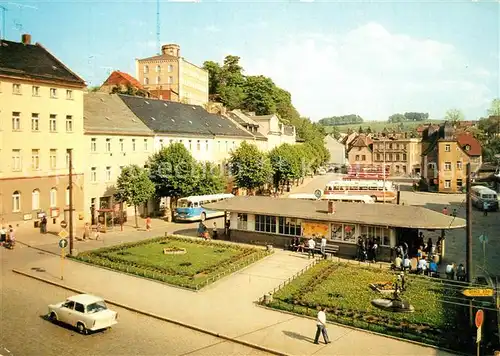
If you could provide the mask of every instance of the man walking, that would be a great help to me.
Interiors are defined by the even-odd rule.
[[[317,315],[317,329],[315,337],[314,344],[319,344],[319,340],[320,334],[322,334],[324,339],[325,344],[326,344],[330,343],[327,332],[326,327],[326,318],[325,307],[321,307]]]
[[[488,214],[489,205],[488,202],[484,201],[483,204],[483,215],[485,216],[489,215]]]
[[[321,240],[320,249],[322,255],[325,260],[327,258],[326,253],[326,251],[327,241],[325,236],[322,236]]]
[[[314,252],[316,245],[316,243],[312,236],[308,241],[308,258],[311,258],[311,255],[314,259]]]

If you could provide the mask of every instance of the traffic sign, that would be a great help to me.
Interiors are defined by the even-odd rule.
[[[319,189],[318,189],[314,191],[314,194],[317,199],[320,199],[323,194],[323,192]]]
[[[69,235],[67,231],[65,230],[61,230],[58,235],[60,237],[63,239],[66,239]]]
[[[478,310],[476,313],[475,320],[475,324],[477,328],[481,328],[482,325],[484,320],[484,314],[483,310]]]
[[[480,242],[483,243],[488,243],[488,239],[487,235],[483,234],[482,233],[479,237]]]
[[[62,250],[63,249],[68,245],[68,243],[67,239],[63,238],[60,240],[59,241],[59,246]]]
[[[65,229],[67,226],[68,225],[66,221],[64,220],[60,222],[60,224],[61,228]]]
[[[489,288],[484,288],[482,289],[467,289],[462,292],[463,295],[467,297],[492,297],[494,294],[494,290]]]

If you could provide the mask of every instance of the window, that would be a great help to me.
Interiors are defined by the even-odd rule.
[[[228,141],[225,141],[225,150],[226,152],[229,151]]]
[[[20,171],[22,170],[21,152],[21,150],[19,149],[16,149],[12,150],[12,171]]]
[[[247,230],[247,226],[248,218],[247,214],[238,213],[237,218],[237,229],[242,230]]]
[[[15,94],[20,95],[21,93],[21,85],[19,84],[13,84],[12,89],[12,93]]]
[[[380,154],[376,154],[376,160],[379,161],[381,160],[381,155]]]
[[[445,180],[444,184],[444,188],[451,188],[451,180]]]
[[[106,152],[110,152],[111,150],[111,139],[107,138],[105,142],[105,148]]]
[[[157,73],[161,72],[161,67],[162,66],[158,65],[156,67],[156,72],[159,72]]]
[[[161,78],[162,77],[158,76],[156,78],[156,84],[160,84],[161,82]]]
[[[366,155],[362,155],[362,161],[365,161],[366,159]]]
[[[109,165],[107,168],[106,166],[105,177],[105,178],[107,182],[111,181],[111,168]]]
[[[132,139],[132,151],[134,151],[135,153],[136,149],[136,140],[134,139]]]
[[[53,98],[57,98],[57,89],[55,88],[50,88],[50,97]]]
[[[32,152],[32,170],[39,170],[40,168],[40,163],[39,150],[37,149],[33,149]]]
[[[74,308],[75,302],[73,301],[68,301],[64,303],[63,306],[64,307],[68,309],[73,310]]]
[[[13,112],[12,115],[12,130],[15,131],[19,131],[21,130],[21,126],[20,121],[21,120],[20,116],[20,112]]]
[[[197,140],[197,146],[196,147],[197,151],[200,151],[201,149],[201,144],[200,140]]]
[[[96,167],[91,167],[90,181],[93,182],[97,182],[97,172]]]
[[[447,171],[451,171],[451,162],[445,162],[444,165],[444,170]]]
[[[392,149],[393,147],[392,143],[389,143],[389,149]]]
[[[162,147],[164,146],[163,139],[160,139],[159,141],[160,145],[160,148],[164,148]]]
[[[120,149],[121,152],[124,152],[124,139],[120,139],[119,141]]]
[[[70,149],[66,149],[65,163],[65,167],[69,169],[70,159]]]
[[[173,139],[169,139],[169,145],[171,145],[175,142],[174,141]]]
[[[390,230],[391,229],[374,226],[361,225],[361,233],[360,235],[364,238],[369,239],[371,238],[375,240],[375,242],[379,245],[386,246],[390,246]]]
[[[146,64],[143,68],[143,72],[146,73],[150,72],[149,71],[149,66],[147,65]]]
[[[50,191],[50,198],[49,196],[50,203],[50,207],[53,208],[57,206],[57,190],[56,188],[52,188]]]
[[[73,117],[71,115],[67,115],[66,118],[66,132],[73,132]]]
[[[31,126],[31,130],[34,131],[39,131],[39,114],[32,113]]]
[[[52,169],[56,169],[57,165],[57,150],[55,149],[50,149],[50,154],[49,158],[50,162],[50,168]]]
[[[21,209],[21,195],[19,191],[15,191],[12,195],[12,212],[19,212]]]
[[[192,148],[192,140],[189,140],[189,149],[191,152]]]
[[[274,216],[260,215],[255,215],[255,231],[268,232],[272,233],[276,233],[276,217]]]
[[[463,187],[463,184],[462,179],[457,179],[456,184],[458,189]]]
[[[32,210],[36,210],[40,209],[40,192],[38,189],[34,189],[32,193]]]
[[[396,161],[400,161],[400,154],[396,154]]]
[[[77,311],[81,313],[85,313],[85,309],[83,304],[77,303],[75,303],[75,311]]]
[[[56,132],[57,130],[57,116],[55,114],[51,114],[49,120],[49,131],[52,132]]]
[[[168,82],[166,83],[170,84],[173,84],[173,77],[171,76],[168,77]]]
[[[335,241],[342,241],[342,224],[333,224],[332,222],[331,227],[331,239]]]
[[[293,218],[291,218],[279,217],[279,222],[278,226],[279,234],[289,235],[294,236],[301,236],[301,220]]]
[[[445,152],[450,152],[451,150],[451,145],[450,144],[446,144],[445,147]]]
[[[356,241],[356,225],[348,224],[343,224],[343,241],[346,242],[355,243]]]
[[[168,71],[169,73],[173,71],[173,66],[172,65],[168,65]]]
[[[359,161],[360,157],[359,155],[356,155],[355,158],[356,161]]]
[[[222,149],[221,146],[221,141],[217,141],[217,148],[220,153]]]
[[[96,152],[97,150],[97,142],[96,138],[91,138],[91,152]]]
[[[73,100],[73,94],[72,90],[66,90],[66,99],[69,100]]]
[[[407,160],[407,154],[402,154],[402,160],[405,161]]]
[[[209,142],[207,139],[205,143],[205,148],[208,153],[209,150]]]
[[[66,189],[65,194],[65,200],[66,206],[69,206],[70,204],[70,190],[69,185]]]
[[[144,139],[144,151],[148,151],[148,140],[146,139]]]
[[[32,96],[38,97],[39,95],[39,91],[40,87],[36,86],[32,86]]]
[[[145,77],[147,78],[144,78],[144,84],[147,85],[149,84],[149,78]]]
[[[462,162],[461,161],[457,161],[457,170],[462,170]]]

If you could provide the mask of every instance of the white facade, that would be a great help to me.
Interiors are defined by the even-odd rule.
[[[330,135],[327,135],[324,140],[325,147],[330,154],[330,159],[328,163],[333,164],[337,164],[342,165],[346,164],[347,160],[346,157],[345,146]]]

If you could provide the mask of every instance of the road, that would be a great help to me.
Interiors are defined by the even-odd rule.
[[[209,335],[111,306],[119,315],[119,323],[110,330],[85,336],[79,334],[70,328],[53,324],[44,319],[48,304],[60,301],[75,293],[12,273],[10,267],[27,259],[36,259],[37,252],[28,248],[15,251],[0,252],[2,267],[2,275],[0,301],[0,356],[48,355],[104,355],[108,356],[119,355],[265,355],[268,354],[236,343],[224,341]],[[148,296],[137,291],[133,291],[140,299]],[[165,303],[176,303],[171,300]],[[19,260],[11,261],[13,257]]]

